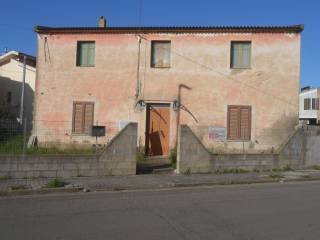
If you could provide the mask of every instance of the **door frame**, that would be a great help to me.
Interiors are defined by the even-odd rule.
[[[146,102],[146,106],[145,123],[145,156],[148,156],[149,141],[149,137],[150,119],[150,112],[149,110],[152,105],[158,106],[162,106],[169,109],[169,115],[170,113],[169,120],[169,129],[168,140],[169,150],[170,148],[171,130],[172,125],[171,122],[172,114],[171,110],[172,104],[171,102],[165,102],[149,101],[151,102]]]

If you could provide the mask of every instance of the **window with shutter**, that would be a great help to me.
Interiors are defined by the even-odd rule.
[[[251,106],[228,106],[228,115],[227,119],[228,123],[227,126],[227,136],[229,140],[250,140],[251,138]]]
[[[319,110],[319,99],[317,98],[312,98],[312,104],[311,102],[312,108],[311,106],[312,110]]]
[[[94,60],[95,58],[95,42],[78,42],[77,45],[77,58],[76,62],[77,66],[88,67],[94,66],[95,62]]]
[[[75,134],[90,134],[91,128],[93,124],[93,118],[94,104],[90,102],[75,102],[73,105],[73,121],[72,132]]]
[[[151,67],[158,68],[166,68],[170,67],[171,43],[170,41],[152,41],[151,44]]]
[[[310,110],[310,98],[305,98],[304,101],[304,110]]]
[[[251,42],[231,42],[231,68],[239,69],[243,69],[250,68],[251,66]]]

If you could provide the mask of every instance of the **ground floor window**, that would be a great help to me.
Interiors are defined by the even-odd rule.
[[[227,134],[228,140],[250,140],[251,138],[251,106],[228,106],[227,127]]]
[[[84,134],[89,135],[91,131],[91,126],[93,125],[93,121],[94,105],[92,102],[74,102],[73,107],[73,116],[72,129],[72,133],[77,134]]]

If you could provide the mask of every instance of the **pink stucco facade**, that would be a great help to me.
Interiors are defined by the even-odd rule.
[[[170,147],[175,147],[177,128],[177,113],[172,106],[178,98],[180,83],[192,89],[181,88],[181,103],[193,114],[197,121],[185,111],[180,111],[180,123],[188,124],[208,148],[216,152],[231,152],[235,151],[264,152],[279,148],[294,130],[294,126],[298,123],[300,64],[300,32],[255,32],[183,33],[142,33],[139,74],[141,85],[140,99],[147,103],[170,103]],[[138,57],[138,45],[137,34],[69,33],[44,34],[38,33],[37,73],[34,120],[34,134],[38,136],[40,142],[46,142],[68,144],[80,143],[90,144],[96,140],[92,137],[72,134],[72,121],[73,101],[88,101],[94,103],[94,123],[106,126],[107,137],[99,139],[100,143],[105,143],[116,134],[124,123],[130,121],[138,122],[140,144],[144,146],[146,119],[146,109],[136,107],[136,89]],[[251,105],[252,112],[251,141],[229,141],[223,135],[227,130],[227,105]],[[251,69],[230,69],[230,51],[231,41],[244,41],[251,41]],[[151,42],[152,40],[171,40],[171,68],[150,68]],[[76,67],[77,41],[95,41],[95,67]],[[209,132],[218,129],[222,134],[219,139],[212,138]]]

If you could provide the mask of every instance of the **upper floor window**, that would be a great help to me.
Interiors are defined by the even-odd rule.
[[[95,62],[95,42],[91,41],[89,42],[77,42],[77,56],[76,65],[79,66],[86,67],[90,67],[94,66]]]
[[[158,68],[169,68],[170,66],[171,45],[171,42],[169,41],[152,41],[151,44],[151,67]]]
[[[310,110],[311,108],[310,107],[311,99],[309,98],[305,98],[304,101],[304,110]]]
[[[251,42],[231,42],[231,68],[238,69],[246,69],[251,67]]]
[[[319,98],[312,98],[312,107],[311,105],[312,109],[313,110],[319,110]]]

